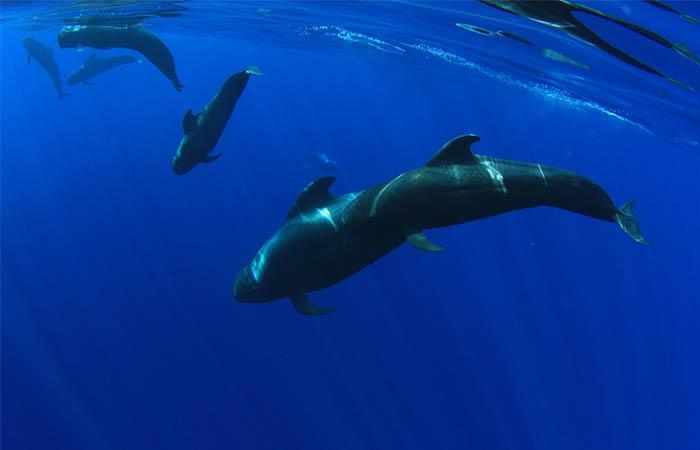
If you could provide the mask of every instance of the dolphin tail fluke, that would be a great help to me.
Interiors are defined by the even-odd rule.
[[[62,92],[61,94],[60,92],[58,99],[60,100],[72,94],[68,93]]]
[[[263,76],[263,73],[258,66],[250,66],[245,69],[245,72],[252,75]]]
[[[641,244],[649,245],[649,241],[646,240],[642,234],[639,224],[633,213],[632,208],[634,204],[634,201],[629,201],[619,208],[619,210],[615,215],[615,219],[616,221],[627,235],[635,241]]]

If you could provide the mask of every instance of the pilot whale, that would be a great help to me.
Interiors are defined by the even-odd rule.
[[[157,36],[140,26],[109,26],[87,25],[71,25],[63,28],[58,35],[58,42],[61,48],[84,47],[90,47],[98,49],[125,48],[138,51],[167,77],[179,92],[184,86],[179,80],[176,71],[174,59],[169,49]]]
[[[252,261],[237,274],[232,289],[233,296],[240,302],[265,302],[288,297],[299,312],[310,315],[322,315],[334,309],[314,306],[306,293],[331,286],[352,275],[406,242],[418,249],[431,252],[445,250],[428,239],[422,230],[460,224],[516,210],[541,206],[551,206],[618,224],[629,237],[641,244],[647,243],[632,212],[633,201],[617,208],[606,191],[588,178],[563,169],[472,154],[471,145],[480,140],[479,136],[470,134],[456,137],[448,143],[424,166],[401,174],[394,178],[364,191],[335,196],[328,193],[334,177],[320,178],[306,187],[288,213],[286,222],[260,249]]]
[[[78,83],[90,84],[90,80],[104,72],[121,65],[129,64],[137,61],[137,58],[127,55],[122,55],[103,58],[96,55],[92,54],[85,62],[68,77],[67,81],[68,85],[74,85]]]
[[[220,157],[221,153],[214,155],[209,155],[216,145],[226,126],[236,104],[247,84],[251,74],[262,75],[257,67],[250,67],[229,77],[202,111],[195,115],[191,109],[186,112],[183,119],[183,129],[184,135],[172,161],[172,170],[179,175],[185,174],[199,163],[211,163]]]
[[[26,37],[21,41],[27,52],[27,61],[30,62],[34,59],[44,68],[49,75],[54,85],[60,100],[70,94],[64,92],[58,67],[53,55],[53,50],[35,39],[30,37]]]

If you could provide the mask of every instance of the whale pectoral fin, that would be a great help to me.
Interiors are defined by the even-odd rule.
[[[408,235],[407,238],[408,243],[416,249],[428,252],[437,252],[446,250],[446,248],[435,244],[430,241],[421,230],[419,232]]]
[[[333,312],[336,308],[324,307],[317,307],[312,303],[307,295],[302,293],[303,294],[295,294],[289,296],[295,309],[302,314],[314,316],[318,316],[327,314]]]
[[[218,153],[220,154],[212,155],[208,155],[201,161],[204,163],[208,164],[214,161],[219,158],[222,154],[223,153]]]
[[[185,135],[189,135],[196,127],[198,122],[197,119],[197,115],[193,114],[191,108],[185,114],[183,118],[183,131]]]

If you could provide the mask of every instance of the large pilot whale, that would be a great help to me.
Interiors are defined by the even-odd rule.
[[[90,47],[98,49],[125,48],[139,52],[163,73],[172,83],[179,92],[184,86],[179,80],[176,71],[174,59],[169,49],[157,36],[140,26],[110,26],[88,25],[71,25],[63,28],[58,35],[58,42],[61,48],[84,47]]]
[[[632,201],[618,208],[605,191],[591,180],[575,173],[554,167],[500,159],[472,154],[471,145],[481,139],[477,135],[458,136],[448,143],[424,166],[401,174],[393,179],[360,192],[334,196],[328,192],[335,177],[320,178],[306,187],[288,213],[286,222],[260,249],[250,264],[237,273],[233,286],[233,295],[239,302],[265,302],[288,297],[299,312],[310,315],[319,315],[331,312],[332,308],[315,307],[306,294],[332,285],[357,272],[407,241],[415,248],[426,251],[439,251],[444,249],[429,241],[422,230],[460,224],[515,210],[540,206],[552,206],[605,221],[617,223],[628,236],[638,243],[647,243],[632,212]]]
[[[73,85],[78,83],[89,84],[91,79],[102,73],[118,66],[132,63],[138,61],[135,57],[128,55],[121,55],[103,58],[93,54],[87,58],[85,62],[68,77],[67,81],[68,85]]]
[[[216,145],[226,126],[236,104],[247,84],[251,74],[262,75],[257,67],[251,67],[239,72],[235,73],[228,78],[202,111],[195,115],[191,109],[186,112],[183,119],[183,129],[184,135],[172,161],[172,170],[179,175],[186,173],[200,163],[211,163],[220,157],[221,153],[214,155],[209,155]]]
[[[58,67],[53,55],[53,50],[35,39],[30,37],[25,37],[22,41],[23,45],[27,52],[27,60],[29,63],[33,59],[37,61],[45,70],[49,75],[58,94],[58,98],[61,99],[71,94],[64,92]]]

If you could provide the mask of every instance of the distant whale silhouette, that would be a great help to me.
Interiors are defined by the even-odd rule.
[[[172,161],[172,169],[176,174],[181,175],[187,172],[200,163],[211,163],[220,157],[221,153],[212,156],[208,154],[213,150],[225,128],[236,104],[247,84],[251,73],[260,75],[259,69],[253,67],[234,74],[229,77],[202,111],[195,115],[191,109],[186,112],[183,121],[183,129],[184,135]]]
[[[111,57],[102,58],[92,54],[83,64],[68,77],[67,82],[68,85],[74,85],[78,83],[90,84],[89,80],[104,72],[116,67],[138,61],[135,57],[127,55],[122,55]]]
[[[53,50],[47,47],[35,39],[30,37],[25,37],[22,42],[24,47],[27,51],[27,60],[29,64],[33,57],[46,71],[49,75],[53,83],[58,94],[58,98],[61,99],[71,94],[64,92],[58,67],[53,55]]]
[[[475,135],[462,135],[450,141],[423,167],[407,172],[364,191],[336,196],[328,193],[334,177],[322,178],[310,184],[301,194],[288,213],[286,222],[262,247],[249,265],[238,273],[233,284],[233,296],[240,302],[266,302],[289,296],[297,310],[303,314],[320,315],[333,310],[314,306],[305,294],[333,285],[362,269],[407,241],[417,249],[437,252],[443,248],[430,242],[422,231],[426,229],[455,225],[521,209],[539,206],[552,206],[605,221],[616,222],[635,242],[646,243],[631,209],[632,201],[618,208],[602,188],[587,178],[563,169],[476,155],[471,152],[470,146],[481,138]]]
[[[327,154],[318,152],[310,152],[305,155],[304,159],[305,163],[304,163],[307,168],[314,168],[322,170],[329,174],[337,172],[339,170],[339,166],[337,162],[329,157]]]
[[[61,48],[81,47],[85,46],[99,49],[126,48],[139,52],[163,73],[172,83],[179,92],[184,86],[179,80],[176,71],[174,59],[169,49],[157,36],[140,26],[109,26],[77,25],[63,27],[58,36],[58,42]]]

